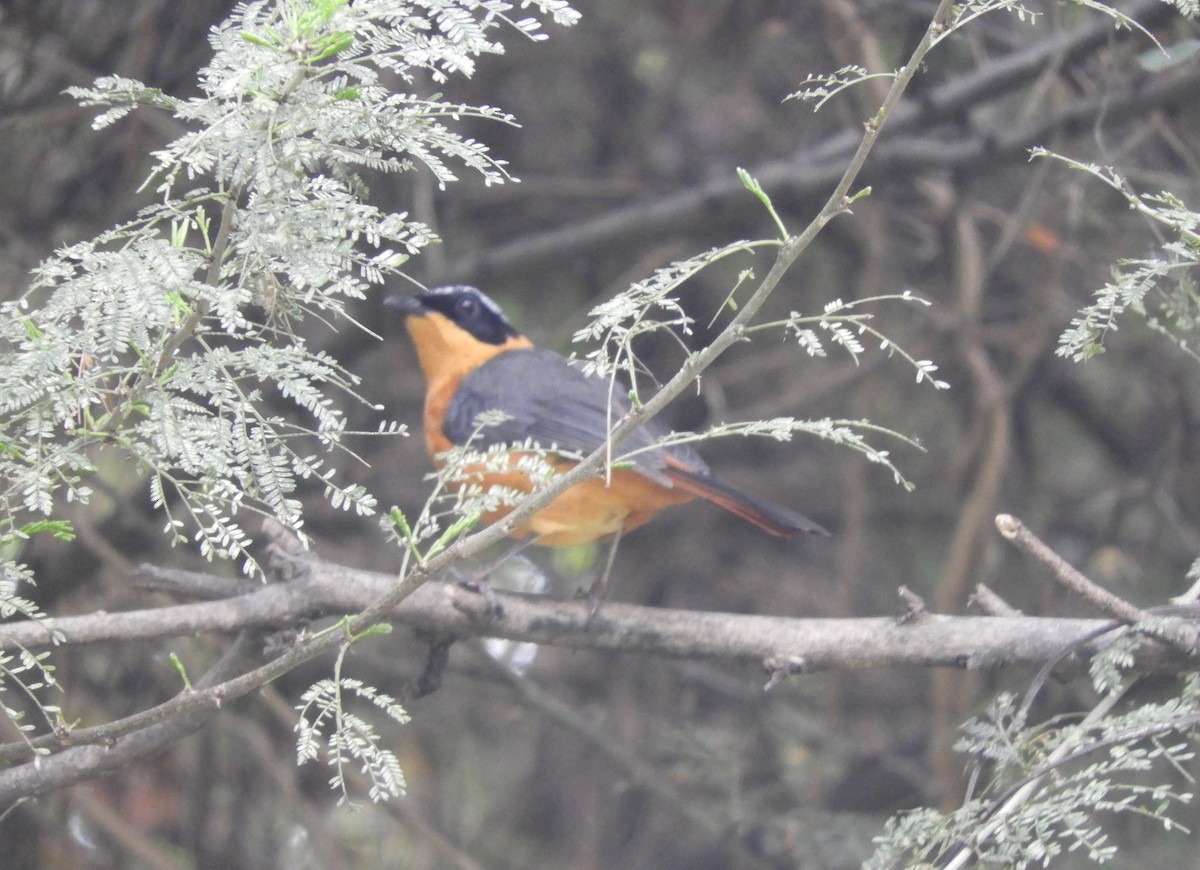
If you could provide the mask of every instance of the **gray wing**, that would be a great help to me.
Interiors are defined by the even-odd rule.
[[[443,421],[443,432],[454,444],[465,444],[474,436],[473,443],[483,447],[498,443],[513,443],[530,439],[539,445],[588,454],[602,445],[612,425],[629,410],[630,404],[620,389],[613,395],[610,424],[609,383],[604,377],[588,376],[554,352],[542,349],[520,349],[503,352],[476,368],[461,383]],[[708,473],[707,464],[690,448],[682,445],[640,454],[633,460],[637,470],[670,486],[662,472],[668,464],[679,465],[694,473]],[[621,454],[650,446],[671,430],[656,419],[639,428],[621,445]],[[477,415],[490,410],[504,412],[508,419],[477,431]]]

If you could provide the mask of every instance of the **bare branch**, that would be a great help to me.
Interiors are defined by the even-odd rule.
[[[1050,569],[1055,579],[1067,589],[1088,601],[1105,613],[1124,622],[1140,622],[1148,618],[1148,613],[1097,585],[1067,562],[1042,541],[1017,518],[1007,514],[1000,514],[995,520],[997,528],[1004,537],[1012,542],[1020,549]]]
[[[977,607],[987,614],[994,616],[1021,616],[1023,612],[1011,605],[985,584],[978,584],[968,603]]]
[[[422,630],[457,636],[490,636],[562,646],[732,661],[788,661],[804,663],[792,672],[911,665],[944,665],[971,668],[1040,663],[1074,641],[1112,623],[1108,620],[1031,617],[974,617],[927,614],[908,622],[889,617],[838,619],[675,611],[609,602],[589,624],[586,603],[495,591],[500,613],[490,616],[484,598],[453,583],[431,582],[388,611],[388,620]],[[290,625],[319,615],[355,614],[396,587],[394,576],[341,567],[312,558],[307,569],[286,582],[269,583],[233,598],[119,613],[103,613],[8,624],[0,631],[0,648],[49,646],[51,631],[68,644],[160,639],[206,631],[231,632],[246,628]]]
[[[157,707],[93,728],[80,728],[0,748],[0,762],[27,758],[30,747],[61,751],[0,772],[0,803],[35,795],[101,774],[158,751],[207,722],[227,702],[255,691],[301,663],[337,648],[347,635],[383,618],[442,636],[490,636],[561,646],[762,664],[774,683],[787,676],[828,669],[855,669],[902,665],[939,665],[976,669],[1018,664],[1040,664],[1074,643],[1085,656],[1103,646],[1105,630],[1118,627],[1112,621],[1026,617],[967,617],[926,614],[910,620],[892,618],[814,619],[665,610],[612,603],[590,619],[586,603],[495,592],[499,611],[484,597],[451,583],[397,581],[394,576],[343,568],[291,551],[286,553],[288,579],[259,586],[234,598],[121,613],[105,613],[6,624],[0,632],[0,646],[47,647],[53,635],[63,644],[163,638],[205,631],[231,632],[305,622],[316,615],[358,613],[343,630],[317,632],[269,663],[219,683],[223,669]],[[1181,656],[1161,647],[1148,653],[1142,666],[1178,666]],[[199,583],[206,595],[218,584]]]
[[[1089,579],[1056,553],[1015,517],[1004,513],[996,517],[996,524],[1001,534],[1023,551],[1049,568],[1055,580],[1067,589],[1120,621],[1135,624],[1153,624],[1155,634],[1176,645],[1186,652],[1194,650],[1198,638],[1194,626],[1174,621],[1167,622],[1110,592]]]

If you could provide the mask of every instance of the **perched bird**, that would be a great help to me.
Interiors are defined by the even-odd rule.
[[[531,442],[543,448],[587,455],[603,445],[612,426],[631,408],[628,400],[603,377],[586,375],[557,353],[537,348],[514,328],[494,301],[473,286],[446,286],[409,296],[390,296],[385,303],[403,313],[427,385],[423,421],[426,446],[435,464],[447,449],[470,442],[473,447]],[[666,507],[701,497],[778,537],[804,532],[828,536],[828,531],[806,517],[752,496],[716,476],[694,450],[685,445],[654,447],[670,431],[655,418],[639,428],[617,450],[618,455],[639,451],[605,477],[599,476],[579,482],[514,529],[512,536],[545,546],[571,546],[621,534],[642,525]],[[528,492],[534,487],[527,475],[515,469],[501,473],[489,470],[481,485],[501,485]],[[503,421],[480,428],[476,418],[485,411],[503,411]],[[570,468],[572,461],[547,455],[558,468]],[[510,506],[484,518],[491,523],[511,510]]]

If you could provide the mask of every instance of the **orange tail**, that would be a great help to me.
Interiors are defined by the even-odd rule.
[[[675,485],[684,491],[713,503],[773,535],[787,537],[803,532],[825,536],[831,533],[807,517],[749,495],[711,473],[696,473],[673,464],[666,469],[666,474]]]

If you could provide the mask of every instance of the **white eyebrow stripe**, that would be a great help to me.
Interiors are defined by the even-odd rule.
[[[478,288],[468,285],[448,285],[429,289],[427,292],[431,295],[442,296],[449,296],[461,294],[468,294],[474,296],[486,309],[497,317],[506,325],[512,328],[511,324],[498,304]]]

